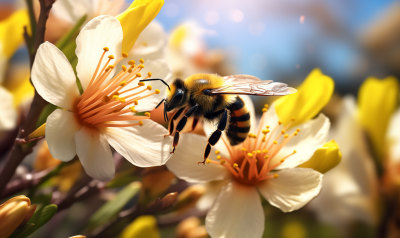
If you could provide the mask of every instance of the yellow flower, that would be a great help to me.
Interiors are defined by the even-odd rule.
[[[308,121],[317,115],[321,110],[329,101],[332,95],[334,88],[334,81],[328,76],[323,74],[321,70],[317,69],[314,69],[297,89],[297,93],[281,97],[274,102],[276,113],[278,114],[279,118],[284,125],[290,124],[290,128]],[[316,151],[310,160],[300,166],[304,168],[311,168],[322,173],[324,173],[328,171],[339,163],[341,159],[341,154],[338,145],[332,141],[327,143]]]
[[[398,90],[399,86],[397,80],[393,77],[388,77],[382,80],[376,78],[370,77],[363,83],[359,91],[358,101],[359,111],[358,117],[361,125],[367,133],[372,143],[374,151],[379,158],[383,158],[386,149],[385,146],[387,144],[385,138],[390,118],[394,111],[397,105],[398,95]]]
[[[0,205],[0,237],[7,237],[13,233],[15,229],[19,226],[24,222],[28,221],[33,214],[37,206],[31,204],[30,199],[24,195],[20,195],[12,198]]]
[[[338,165],[341,160],[342,156],[342,154],[337,143],[333,140],[331,140],[315,151],[312,157],[307,161],[299,166],[299,167],[306,168],[312,168],[317,171],[321,173],[325,173],[331,169]]]
[[[139,35],[144,29],[156,16],[161,9],[164,3],[164,0],[134,0],[130,7],[118,16],[116,17],[120,22],[122,26],[123,31],[123,35],[122,52],[129,52]]]
[[[303,123],[311,119],[320,112],[323,107],[328,103],[332,95],[334,88],[334,82],[329,76],[325,75],[318,69],[314,69],[307,77],[297,90],[297,93],[281,97],[274,102],[276,111],[283,124],[286,125],[292,122],[292,127]]]
[[[29,26],[29,18],[28,14],[26,10],[21,10],[12,14],[10,17],[5,20],[0,22],[0,53],[2,57],[10,58],[18,48],[23,42],[23,26]]]
[[[0,22],[0,83],[9,91],[10,91],[14,98],[13,102],[15,107],[16,107],[22,103],[28,98],[32,97],[34,92],[33,88],[29,81],[29,71],[23,70],[18,69],[18,71],[10,73],[11,80],[6,81],[8,82],[3,82],[3,78],[6,72],[7,61],[13,56],[15,52],[20,46],[23,42],[23,29],[26,25],[29,32],[29,18],[27,10],[19,10],[14,13],[6,19]]]
[[[160,237],[159,230],[158,232],[157,226],[157,222],[154,216],[141,216],[136,219],[121,232],[120,238],[129,238],[133,237],[140,238],[156,238]]]

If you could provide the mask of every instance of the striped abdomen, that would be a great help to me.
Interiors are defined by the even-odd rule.
[[[240,97],[236,97],[236,101],[227,108],[230,112],[230,118],[228,127],[226,131],[226,134],[228,138],[231,145],[236,145],[244,141],[246,138],[249,132],[250,128],[250,115],[243,101]]]

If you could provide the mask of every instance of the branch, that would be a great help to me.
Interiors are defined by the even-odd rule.
[[[36,143],[36,141],[26,144],[18,143],[18,140],[16,140],[10,153],[5,164],[0,173],[0,191],[3,191],[7,184],[10,180],[19,164],[21,163],[25,156],[32,152],[32,148]],[[36,31],[34,35],[34,39],[33,50],[30,55],[31,63],[31,68],[38,48],[40,44],[44,42],[44,38],[46,26],[46,22],[48,18],[49,12],[55,0],[40,0],[40,4],[41,8],[38,22],[36,26]],[[39,116],[42,110],[47,103],[47,102],[42,99],[39,94],[35,90],[35,94],[28,114],[25,121],[18,134],[18,138],[25,138],[29,133],[33,131],[35,127]],[[25,38],[28,39],[27,37],[25,34]]]

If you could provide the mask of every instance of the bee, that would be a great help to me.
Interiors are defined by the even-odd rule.
[[[223,131],[226,130],[226,135],[231,145],[237,145],[245,140],[250,130],[250,114],[244,102],[238,95],[249,95],[270,96],[287,95],[297,91],[293,88],[289,87],[283,83],[268,81],[264,81],[254,76],[248,75],[232,75],[223,77],[215,74],[210,74],[200,73],[189,76],[185,80],[179,79],[175,79],[169,87],[169,91],[167,96],[164,100],[164,118],[168,120],[167,112],[177,109],[169,123],[169,131],[171,135],[175,131],[173,142],[173,149],[171,153],[174,153],[176,146],[178,145],[180,133],[185,126],[189,117],[194,117],[192,128],[193,130],[201,117],[207,120],[218,120],[218,124],[216,129],[208,139],[207,145],[205,149],[203,165],[210,154],[211,149],[219,140]],[[175,128],[174,123],[183,113],[183,117],[178,122]]]

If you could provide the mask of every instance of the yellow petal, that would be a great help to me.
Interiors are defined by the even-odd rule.
[[[122,26],[124,37],[122,45],[122,52],[129,52],[135,43],[135,42],[139,35],[144,29],[156,16],[161,9],[164,3],[164,0],[134,0],[130,7],[118,16],[117,17],[120,22]]]
[[[0,54],[6,57],[6,58],[10,58],[22,43],[24,39],[23,36],[23,26],[29,26],[29,18],[27,10],[19,10],[14,13],[9,17],[5,20],[0,22]]]
[[[43,136],[45,135],[45,131],[46,123],[43,124],[30,134],[28,135],[28,139],[30,139]]]
[[[8,88],[13,95],[14,97],[14,106],[17,108],[29,99],[33,98],[34,94],[34,89],[29,79],[29,75],[26,75],[26,79],[22,81],[23,82],[19,84],[14,87],[10,88],[9,86]]]
[[[136,219],[123,230],[120,236],[120,238],[133,238],[131,237],[140,238],[156,238],[160,237],[160,235],[157,228],[157,224],[156,219],[152,216],[141,216]]]
[[[307,161],[299,166],[299,167],[306,168],[311,168],[321,173],[324,173],[335,167],[341,160],[342,155],[338,145],[334,140],[330,140],[332,141],[328,142],[314,152],[313,156]]]
[[[399,86],[395,77],[388,77],[382,80],[376,78],[370,77],[361,85],[359,92],[358,101],[359,111],[358,118],[362,126],[368,135],[372,143],[374,151],[379,158],[383,158],[385,151],[385,146],[386,144],[385,137],[390,117],[393,113],[397,105]]]
[[[170,43],[173,48],[177,49],[181,48],[182,45],[185,38],[187,37],[188,33],[187,25],[186,24],[182,24],[174,29],[171,33],[170,36]]]
[[[334,81],[328,76],[323,74],[320,69],[314,69],[307,77],[298,89],[297,93],[296,93],[278,98],[274,103],[277,114],[284,125],[287,125],[293,118],[294,120],[292,127],[303,123],[313,118],[329,101],[332,95],[334,88]]]

